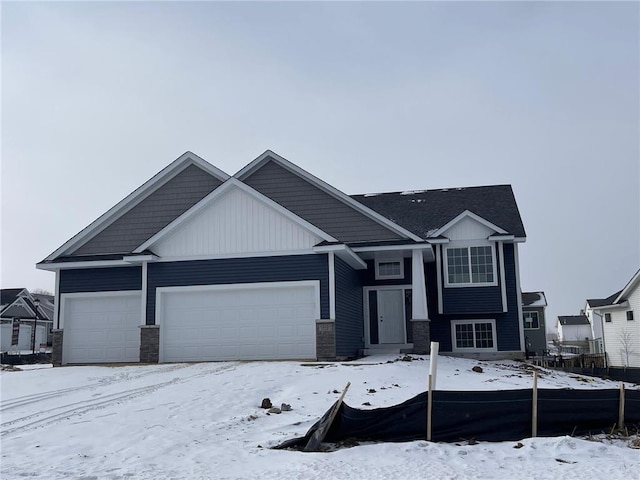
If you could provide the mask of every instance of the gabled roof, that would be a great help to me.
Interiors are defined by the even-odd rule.
[[[558,316],[558,320],[561,325],[565,326],[580,325],[590,325],[588,318],[583,314],[580,315],[566,316]]]
[[[436,236],[441,229],[466,211],[471,212],[517,238],[525,238],[526,234],[513,192],[510,185],[464,187],[432,190],[355,195],[352,198],[385,216],[391,220],[425,239]]]
[[[522,305],[526,307],[546,307],[547,305],[546,298],[544,292],[522,292]]]
[[[416,242],[423,241],[420,237],[376,211],[361,203],[270,150],[269,149],[233,176],[249,185],[325,231],[345,242],[356,243],[361,241],[382,240],[388,240],[403,238]],[[334,232],[330,224],[331,217],[336,218],[335,210],[332,215],[322,215],[317,200],[323,203],[332,202],[331,209],[340,211],[340,215],[345,217],[341,223],[357,222],[364,217],[369,221],[370,228],[378,230],[377,235],[387,237],[379,238],[355,239],[341,234],[340,229]],[[311,204],[304,204],[298,200],[303,197],[310,198],[311,193],[308,187],[303,193],[301,184],[292,187],[293,195],[287,195],[292,192],[282,192],[280,188],[270,181],[269,177],[277,173],[277,168],[288,172],[299,179],[304,181],[306,186],[325,193],[322,200],[317,199],[311,200]],[[254,177],[266,167],[276,168],[276,172],[271,172],[257,186],[254,182]]]
[[[620,294],[623,291],[621,290],[617,292],[604,299],[587,299],[587,304],[592,308],[607,306],[613,304],[615,300]]]
[[[0,306],[3,309],[14,302],[20,295],[20,294],[26,290],[25,288],[15,288],[11,289],[4,289],[0,290]]]
[[[227,179],[230,176],[191,152],[186,152],[174,161],[46,258],[42,263],[48,263],[65,256],[88,256],[129,253],[136,247],[181,214]]]
[[[627,297],[631,292],[635,288],[640,284],[640,268],[615,299],[613,303],[619,303],[627,299]]]
[[[232,188],[236,188],[253,197],[291,220],[305,229],[311,232],[326,241],[333,242],[337,240],[316,227],[255,190],[249,186],[232,177],[211,193],[138,247],[132,253],[140,253],[152,247],[152,245],[169,235],[185,222],[196,215],[208,205],[214,202]]]

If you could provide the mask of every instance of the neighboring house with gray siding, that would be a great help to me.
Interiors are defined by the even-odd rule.
[[[0,289],[0,352],[10,352],[33,351],[35,342],[35,348],[38,352],[41,345],[52,344],[51,332],[53,324],[54,300],[52,296],[48,295],[31,293],[26,288]],[[13,336],[13,328],[17,328],[17,337]]]
[[[640,368],[640,270],[638,270],[623,289],[603,299],[588,299],[586,313],[591,316],[601,332],[602,348],[606,355],[608,365],[614,367],[631,367]]]
[[[545,312],[547,305],[546,298],[544,292],[522,292],[523,324],[527,354],[530,356],[541,355],[548,349],[546,338],[546,321]]]
[[[271,359],[335,359],[356,357],[373,352],[428,352],[431,339],[440,343],[440,352],[484,358],[524,357],[524,336],[517,247],[527,239],[511,186],[503,185],[349,196],[271,151],[267,151],[231,177],[188,151],[36,266],[56,273],[54,359],[55,363],[160,362]]]

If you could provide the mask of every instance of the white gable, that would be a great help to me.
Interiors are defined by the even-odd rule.
[[[303,226],[288,215],[259,197],[236,185],[231,185],[221,194],[216,196],[172,231],[153,242],[148,248],[161,257],[186,257],[287,251],[308,250],[324,239]]]
[[[497,231],[466,215],[442,234],[453,241],[462,240],[467,240],[486,239]]]

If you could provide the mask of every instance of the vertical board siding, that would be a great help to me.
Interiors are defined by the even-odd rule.
[[[147,313],[146,325],[155,325],[156,291],[157,287],[232,284],[316,280],[320,280],[320,300],[321,318],[329,319],[328,270],[328,260],[326,254],[286,256],[241,258],[173,262],[150,263],[148,266]]]
[[[94,237],[74,251],[73,255],[86,255],[116,253],[129,253],[139,246],[219,186],[221,181],[195,165],[191,165],[185,169],[140,202]]]
[[[335,260],[336,294],[336,317],[335,322],[336,330],[336,356],[341,357],[350,357],[357,356],[360,350],[364,348],[363,338],[364,334],[363,299],[361,272],[353,269],[337,256]]]
[[[502,312],[500,286],[494,287],[475,287],[443,288],[445,296],[444,314],[438,314],[437,272],[435,262],[426,264],[425,272],[427,288],[427,296],[430,322],[430,332],[432,340],[440,342],[440,351],[447,352],[452,352],[451,320],[478,319],[495,319],[496,325],[497,347],[498,351],[517,351],[521,349],[520,342],[520,326],[521,320],[518,314],[518,297],[516,287],[516,274],[514,250],[513,244],[504,244],[504,260],[498,258],[498,262],[504,261],[508,312]],[[455,313],[447,308],[448,291],[462,292],[466,290],[476,290],[471,294],[458,293],[456,299],[456,308]]]
[[[285,207],[329,234],[343,242],[351,242],[393,240],[404,238],[397,234],[313,185],[304,179],[282,167],[273,161],[269,161],[242,181],[246,184]]]
[[[310,249],[322,239],[301,226],[288,217],[237,187],[232,187],[221,195],[211,200],[208,205],[170,234],[153,245],[152,250],[162,257],[169,257],[229,254],[252,252],[266,252]]]
[[[140,266],[133,266],[131,267],[95,268],[83,269],[69,269],[60,271],[60,293],[77,293],[109,291],[118,291],[141,290],[142,286],[142,270]]]

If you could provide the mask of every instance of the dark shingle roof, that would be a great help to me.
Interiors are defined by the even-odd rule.
[[[588,318],[584,315],[576,315],[572,316],[558,316],[558,319],[561,325],[588,325],[589,323]]]
[[[522,292],[522,306],[529,306],[535,303],[540,303],[535,306],[546,306],[546,300],[544,292]]]
[[[428,237],[464,211],[468,210],[517,237],[527,237],[511,186],[507,185],[468,187],[408,192],[401,192],[359,195],[353,195],[352,198],[381,214],[403,227],[424,238]]]
[[[593,308],[595,307],[599,307],[609,305],[611,305],[618,296],[622,291],[621,289],[620,291],[619,291],[604,299],[587,299],[587,302],[589,306]]]
[[[5,306],[10,304],[14,302],[20,293],[26,289],[23,288],[16,288],[12,289],[4,289],[0,290],[0,305]]]

